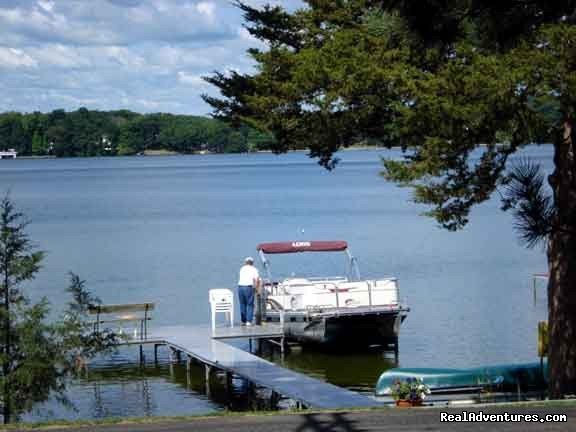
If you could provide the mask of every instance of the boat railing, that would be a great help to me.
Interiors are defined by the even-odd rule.
[[[322,309],[329,308],[354,307],[368,307],[383,306],[387,305],[396,306],[400,305],[398,288],[396,284],[378,285],[377,281],[365,281],[361,283],[348,282],[339,284],[335,283],[321,283],[311,284],[307,287],[298,285],[292,291],[290,286],[280,288],[273,285],[268,286],[268,295],[280,297],[278,301],[287,309],[294,310],[303,310],[322,305]]]
[[[270,306],[274,311],[278,312],[280,320],[280,325],[282,329],[284,328],[285,316],[285,312],[283,307],[276,300],[270,299],[269,298],[265,296],[265,304],[270,305]]]
[[[324,281],[331,282],[344,282],[348,281],[348,278],[341,276],[331,276],[327,277],[312,277],[306,278],[310,281],[315,282],[320,282]]]
[[[272,295],[276,296],[284,294],[279,289],[283,286],[277,282],[265,282],[263,286],[265,291],[268,295]]]
[[[368,282],[368,291],[369,303],[369,307],[372,308],[372,283],[370,282]]]

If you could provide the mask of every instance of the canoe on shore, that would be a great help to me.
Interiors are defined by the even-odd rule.
[[[485,390],[500,391],[532,391],[545,389],[547,385],[547,363],[542,370],[540,363],[535,363],[502,365],[481,367],[469,369],[414,368],[398,368],[390,369],[382,373],[377,383],[375,392],[377,396],[389,396],[392,385],[398,380],[405,380],[409,378],[420,378],[430,389],[432,393],[464,392]]]

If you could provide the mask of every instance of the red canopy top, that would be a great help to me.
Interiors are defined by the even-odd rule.
[[[313,252],[336,251],[342,251],[347,249],[347,241],[294,241],[290,242],[262,243],[257,246],[257,250],[270,254],[280,254],[302,252]]]

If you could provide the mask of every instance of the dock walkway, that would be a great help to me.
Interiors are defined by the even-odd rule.
[[[262,327],[242,328],[218,328],[213,338],[209,327],[165,327],[157,329],[145,341],[132,341],[132,343],[166,345],[175,350],[183,353],[211,367],[236,375],[284,396],[293,399],[310,408],[329,409],[368,407],[378,407],[383,405],[375,400],[363,395],[353,392],[282,367],[219,340],[224,338],[241,337],[263,338],[270,337],[279,337],[283,334],[278,327],[268,324]]]

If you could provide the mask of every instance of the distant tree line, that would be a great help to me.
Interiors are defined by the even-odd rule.
[[[164,114],[166,113],[140,114],[126,110],[108,111],[97,111],[81,108],[70,113],[60,109],[47,113],[36,112],[30,113],[7,112],[0,114],[0,149],[15,149],[20,156],[49,155],[64,157],[130,155],[152,150],[166,150],[181,153],[212,152],[217,153],[235,153],[269,149],[273,140],[272,136],[246,126],[234,128],[219,120],[198,116]]]

